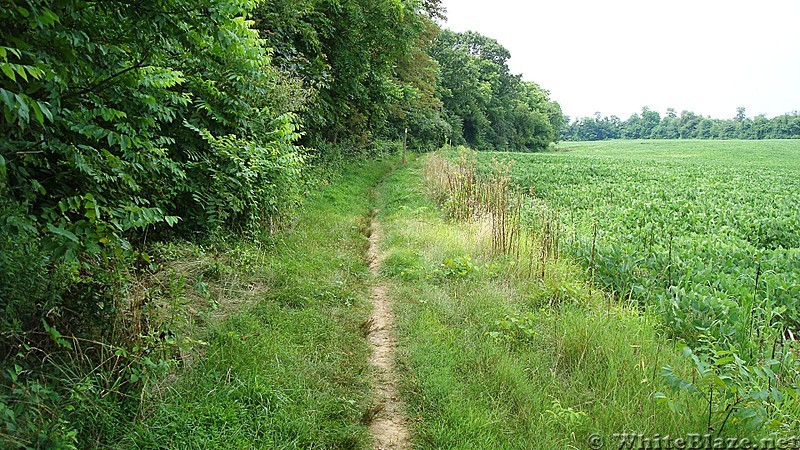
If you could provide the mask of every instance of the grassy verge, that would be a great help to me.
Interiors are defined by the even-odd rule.
[[[532,276],[520,258],[492,256],[491,239],[483,224],[448,221],[424,191],[422,163],[414,163],[390,176],[378,191],[385,234],[383,274],[390,280],[390,294],[396,301],[401,364],[410,417],[415,420],[415,440],[419,448],[586,448],[590,436],[596,432],[612,446],[614,433],[634,432],[647,434],[676,435],[706,432],[706,422],[694,416],[672,412],[653,394],[663,388],[659,374],[661,366],[670,365],[686,373],[685,363],[672,346],[657,336],[656,318],[618,306],[588,285],[584,272],[567,260],[548,260],[544,277]],[[703,403],[686,397],[691,409],[703,409]]]
[[[307,201],[294,226],[274,237],[229,243],[202,251],[223,274],[203,279],[203,291],[228,293],[218,300],[216,318],[207,321],[197,339],[205,343],[201,357],[190,358],[168,383],[150,388],[139,418],[117,448],[259,448],[272,449],[307,448],[354,449],[369,447],[369,437],[361,419],[369,408],[368,346],[360,326],[369,315],[368,289],[369,273],[363,257],[368,244],[365,231],[372,206],[371,190],[391,170],[392,162],[384,160],[355,165],[344,177]]]

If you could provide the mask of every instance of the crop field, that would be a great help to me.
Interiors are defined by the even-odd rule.
[[[711,397],[710,403],[730,417],[761,422],[772,419],[788,405],[787,394],[794,397],[798,367],[791,349],[800,335],[800,141],[611,141],[584,143],[563,143],[553,153],[480,155],[485,164],[494,157],[513,161],[511,172],[520,189],[530,193],[528,214],[534,226],[544,214],[557,218],[560,248],[584,264],[595,283],[606,288],[620,301],[663,315],[665,336],[687,345],[686,355],[693,359],[701,376],[693,380],[679,380],[665,368],[664,378],[675,387]],[[715,388],[722,395],[714,399]]]

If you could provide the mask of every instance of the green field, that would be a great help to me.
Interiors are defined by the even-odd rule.
[[[743,140],[615,140],[611,141],[575,142],[563,142],[554,147],[559,152],[569,152],[575,155],[667,162],[682,162],[692,164],[702,164],[706,163],[728,165],[733,167],[744,166],[764,168],[800,170],[800,140],[763,140],[759,141]]]
[[[523,191],[533,190],[529,214],[533,223],[544,208],[559,218],[561,248],[586,266],[598,284],[615,293],[620,300],[663,315],[665,336],[692,347],[700,373],[717,376],[721,392],[731,398],[721,406],[745,417],[754,411],[740,411],[748,396],[770,398],[757,413],[763,418],[778,410],[793,396],[797,370],[791,348],[800,326],[800,141],[610,141],[560,144],[554,152],[534,154],[502,154],[499,159],[513,159],[512,175]],[[666,380],[692,391],[700,382],[682,386],[666,372]],[[496,155],[480,154],[486,164]]]

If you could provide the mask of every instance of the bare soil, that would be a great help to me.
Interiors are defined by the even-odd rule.
[[[394,367],[396,342],[393,332],[394,317],[391,300],[387,294],[388,289],[386,284],[380,281],[379,275],[381,260],[379,245],[381,237],[380,225],[373,216],[370,229],[370,244],[368,254],[370,269],[376,281],[372,289],[373,312],[369,324],[369,340],[372,351],[369,361],[375,370],[375,405],[369,428],[374,438],[374,448],[378,450],[389,450],[410,449],[408,423],[405,413],[405,406],[398,396],[398,387],[399,379]]]

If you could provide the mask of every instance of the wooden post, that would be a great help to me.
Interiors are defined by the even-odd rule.
[[[404,137],[403,136],[402,156],[402,164],[406,164],[406,152],[407,142],[408,130],[409,129],[405,128]]]

